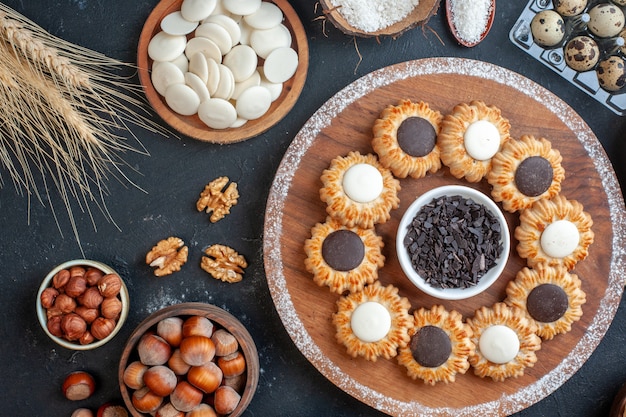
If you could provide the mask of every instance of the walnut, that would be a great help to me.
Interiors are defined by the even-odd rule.
[[[243,256],[239,254],[231,248],[223,245],[216,244],[206,249],[205,252],[206,256],[201,259],[201,268],[217,279],[230,283],[238,282],[242,280],[242,275],[248,264]]]
[[[146,256],[146,263],[151,266],[156,268],[153,273],[158,277],[168,275],[180,270],[182,265],[186,264],[188,253],[188,247],[183,245],[185,244],[182,239],[175,237],[170,237],[157,243]]]
[[[207,213],[211,213],[210,222],[215,223],[230,213],[230,208],[237,204],[239,196],[236,183],[232,182],[226,187],[229,177],[219,177],[206,185],[199,198],[196,205],[198,211],[206,210]]]

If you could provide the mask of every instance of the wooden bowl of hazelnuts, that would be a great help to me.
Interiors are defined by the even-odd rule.
[[[37,295],[36,309],[40,324],[48,336],[59,345],[72,350],[88,350],[96,348],[108,342],[119,332],[127,317],[129,309],[129,295],[125,284],[117,272],[110,267],[100,262],[84,259],[78,259],[65,262],[51,270],[42,282]]]
[[[241,415],[250,403],[258,385],[260,365],[256,346],[250,334],[240,321],[224,310],[209,304],[194,302],[168,306],[151,314],[136,328],[129,338],[121,356],[118,371],[120,390],[126,406],[134,417],[163,416],[223,416],[236,417]]]

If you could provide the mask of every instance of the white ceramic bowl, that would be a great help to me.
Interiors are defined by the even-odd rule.
[[[102,346],[112,339],[119,331],[122,327],[128,315],[129,309],[129,296],[127,287],[122,279],[122,284],[118,297],[122,303],[122,309],[114,329],[107,337],[100,340],[96,340],[86,345],[82,345],[76,341],[69,341],[63,338],[55,336],[48,330],[46,310],[42,305],[40,300],[42,292],[47,288],[51,286],[52,279],[58,272],[64,269],[68,269],[74,266],[93,267],[98,269],[106,274],[117,272],[107,265],[97,261],[82,259],[78,259],[65,262],[52,269],[43,280],[37,293],[36,308],[38,319],[43,330],[50,338],[58,344],[68,349],[77,350],[90,350]]]
[[[466,186],[450,185],[436,188],[428,191],[421,195],[409,206],[401,219],[396,237],[396,251],[402,269],[411,282],[419,289],[427,294],[440,299],[457,300],[468,298],[479,294],[491,286],[501,274],[509,257],[510,247],[510,234],[506,220],[501,210],[492,199],[478,190]],[[408,227],[421,208],[435,199],[444,196],[461,196],[465,198],[470,198],[475,202],[484,206],[501,222],[501,239],[503,250],[495,265],[484,275],[480,279],[476,285],[468,288],[436,288],[427,283],[415,270],[411,263],[408,251],[404,244],[404,239],[408,231]]]

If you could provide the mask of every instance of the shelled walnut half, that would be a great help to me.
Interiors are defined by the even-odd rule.
[[[225,282],[232,283],[242,281],[244,270],[248,265],[244,257],[231,248],[223,245],[216,244],[207,248],[204,252],[206,256],[203,256],[201,262],[201,268],[215,278]]]
[[[198,211],[205,211],[211,213],[210,220],[213,224],[220,220],[230,213],[231,207],[237,204],[239,196],[236,183],[232,182],[228,185],[229,178],[224,176],[216,179],[207,184],[201,193],[196,205]]]
[[[183,240],[177,237],[170,237],[157,243],[146,255],[146,264],[156,268],[154,271],[154,275],[159,277],[171,274],[180,270],[182,266],[186,263],[188,255],[188,247],[184,245]]]

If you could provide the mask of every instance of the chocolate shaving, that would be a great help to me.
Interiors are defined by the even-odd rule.
[[[484,275],[494,266],[503,249],[501,238],[501,226],[497,218],[486,208],[470,199],[456,195],[436,198],[421,208],[409,226],[404,240],[404,244],[409,253],[413,268],[427,283],[436,288],[467,288],[475,286]]]

